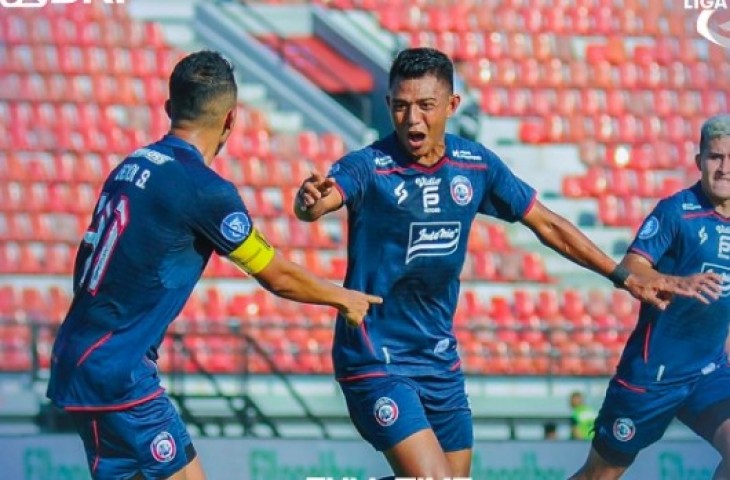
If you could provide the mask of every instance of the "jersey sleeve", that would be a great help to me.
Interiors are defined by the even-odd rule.
[[[628,248],[628,253],[635,253],[644,257],[655,266],[659,260],[670,248],[679,229],[679,217],[669,201],[665,200],[661,200],[657,205],[648,217],[647,216],[633,241]]]
[[[372,178],[373,170],[367,156],[360,152],[354,152],[345,156],[339,160],[333,165],[328,173],[329,176],[335,179],[336,187],[340,192],[346,205],[350,208],[357,208],[361,202],[368,185]]]
[[[231,183],[221,180],[200,190],[195,202],[183,207],[189,209],[189,218],[194,231],[211,243],[215,251],[220,255],[228,255],[239,247],[249,236],[253,230],[253,222],[242,200],[235,187]]]
[[[536,191],[512,172],[497,155],[487,150],[486,157],[490,159],[487,170],[486,191],[479,208],[479,212],[488,215],[510,222],[514,222],[523,218],[534,204],[536,197]]]

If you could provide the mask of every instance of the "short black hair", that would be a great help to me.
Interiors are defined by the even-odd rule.
[[[214,121],[218,115],[235,105],[237,94],[237,88],[234,76],[232,64],[218,52],[207,50],[203,50],[189,55],[180,60],[174,68],[169,80],[170,108],[170,115],[173,123],[181,121],[200,122],[205,123]]]
[[[392,64],[389,75],[389,86],[391,89],[397,78],[408,79],[420,78],[429,75],[433,75],[438,79],[447,84],[452,92],[454,84],[453,78],[454,74],[454,68],[452,62],[447,55],[440,51],[432,48],[421,47],[406,49],[398,53]]]

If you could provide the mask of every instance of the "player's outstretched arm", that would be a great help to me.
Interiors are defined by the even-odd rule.
[[[261,271],[252,275],[263,287],[278,296],[299,302],[334,306],[351,326],[358,326],[363,320],[371,304],[382,304],[382,298],[377,296],[362,293],[358,291],[342,288],[331,282],[319,278],[300,266],[276,254],[268,265]]]
[[[628,290],[633,296],[642,301],[647,302],[661,309],[665,309],[672,294],[688,295],[690,287],[696,287],[695,282],[718,283],[716,274],[703,275],[690,282],[681,282],[675,278],[666,277],[651,269],[653,273],[649,273],[640,269],[636,271],[629,270],[625,265],[618,265],[569,221],[546,207],[538,201],[522,220],[523,224],[529,227],[544,244],[575,263],[606,277],[618,287]],[[696,290],[689,296],[697,296]]]
[[[294,212],[297,218],[303,221],[311,222],[316,220],[325,214],[338,209],[343,205],[343,198],[340,192],[335,186],[335,180],[331,177],[325,177],[316,171],[313,171],[310,177],[305,180],[300,187],[295,197],[294,206]]]
[[[235,250],[228,255],[229,259],[243,270],[253,276],[266,289],[278,296],[299,302],[326,305],[336,308],[351,326],[357,326],[362,322],[371,304],[382,303],[382,298],[343,288],[333,283],[319,278],[303,268],[281,257],[255,227],[244,242]]]
[[[703,303],[707,304],[719,298],[722,291],[721,287],[722,277],[716,273],[710,272],[700,273],[684,277],[666,275],[658,272],[646,258],[638,254],[629,252],[621,262],[621,266],[625,268],[632,274],[627,282],[634,289],[642,289],[647,290],[649,295],[656,291],[657,296],[668,304],[674,294],[694,298]]]

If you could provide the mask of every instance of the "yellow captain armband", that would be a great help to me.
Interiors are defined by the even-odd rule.
[[[257,229],[253,228],[250,234],[244,242],[235,250],[228,255],[228,258],[249,274],[257,274],[267,267],[274,257],[275,253],[274,249]]]

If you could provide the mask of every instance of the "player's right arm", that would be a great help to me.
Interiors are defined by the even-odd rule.
[[[294,213],[297,218],[303,221],[311,222],[330,212],[337,210],[346,204],[350,210],[356,210],[360,208],[360,204],[365,201],[365,194],[374,175],[372,153],[369,149],[353,152],[339,159],[331,168],[326,177],[314,170],[308,178],[304,180],[297,193],[294,203]]]
[[[650,258],[635,251],[629,251],[619,264],[635,277],[641,279],[646,284],[656,285],[659,290],[659,295],[666,300],[670,300],[671,296],[675,294],[693,298],[705,304],[718,299],[722,292],[722,277],[715,273],[699,273],[682,277],[660,273],[655,267]]]
[[[228,255],[229,259],[242,269],[251,275],[266,289],[276,295],[293,301],[331,306],[337,309],[351,326],[358,326],[363,320],[371,304],[382,304],[382,298],[343,288],[316,276],[300,266],[279,256],[258,230],[254,228],[244,242]]]
[[[310,176],[304,180],[297,193],[294,204],[294,212],[297,218],[302,221],[311,222],[330,212],[337,210],[342,207],[344,200],[342,194],[335,185],[335,180],[331,177],[325,177],[315,170]]]

